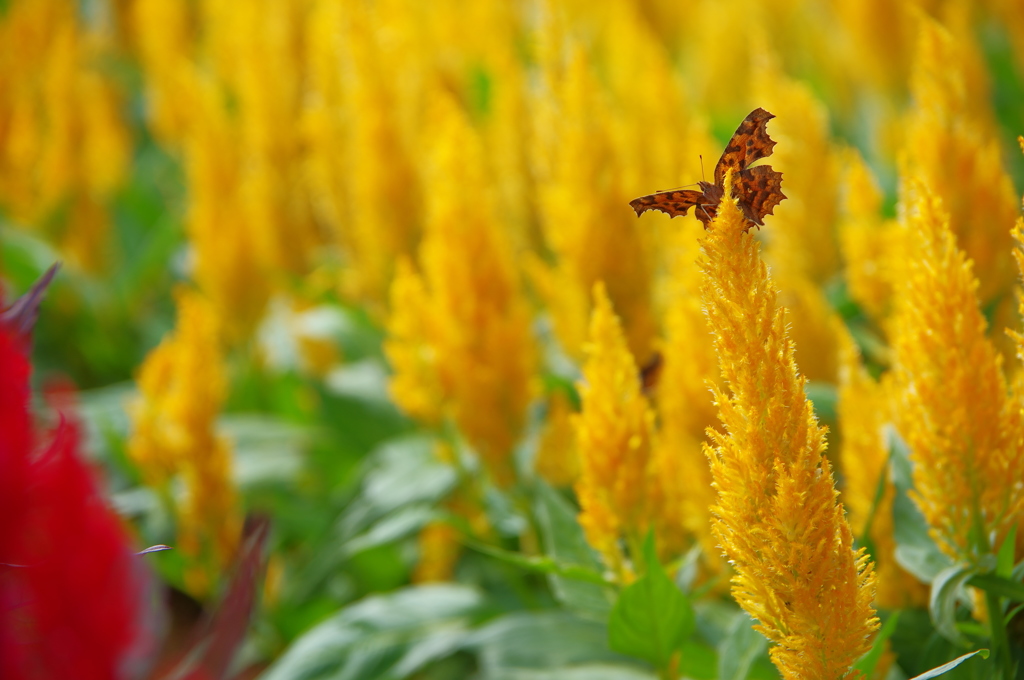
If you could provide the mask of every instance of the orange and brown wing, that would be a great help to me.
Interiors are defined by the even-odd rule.
[[[781,203],[786,197],[781,190],[782,173],[775,171],[771,166],[763,165],[757,167],[744,170],[736,177],[735,189],[739,199],[739,205],[748,219],[758,225],[763,225],[763,217],[768,214],[773,214],[773,208]]]
[[[738,174],[754,162],[770,155],[776,143],[769,136],[766,130],[766,123],[775,116],[760,107],[751,112],[740,124],[723,153],[715,168],[715,185],[722,187],[727,169],[731,168]]]
[[[673,217],[687,214],[690,208],[707,202],[702,192],[694,190],[679,190],[661,192],[637,198],[631,201],[630,205],[639,217],[646,210],[659,210]]]

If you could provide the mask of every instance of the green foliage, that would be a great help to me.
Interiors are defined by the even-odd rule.
[[[719,646],[719,658],[716,678],[723,680],[745,680],[749,675],[754,662],[760,657],[765,656],[767,649],[767,642],[765,638],[753,629],[754,621],[744,612],[737,612],[729,628],[726,636]]]
[[[581,528],[576,519],[577,513],[565,499],[543,482],[537,482],[535,499],[537,520],[546,553],[556,560],[578,565],[599,574],[604,567],[586,541]],[[548,578],[555,597],[569,610],[583,617],[605,622],[612,608],[612,596],[610,588],[597,583],[587,582],[553,573]]]
[[[984,659],[989,658],[989,650],[985,649],[978,650],[965,654],[949,662],[917,676],[910,680],[923,680],[944,675],[972,657],[979,656]]]
[[[432,661],[449,654],[463,643],[474,619],[484,613],[484,598],[474,589],[452,585],[411,587],[386,595],[370,597],[340,611],[299,637],[262,677],[266,680],[313,680],[335,678],[350,680],[407,677]]]
[[[853,667],[862,673],[864,677],[872,677],[873,674],[885,650],[889,640],[895,631],[899,620],[900,613],[896,612],[886,618],[873,643],[871,650],[860,659]]]
[[[940,572],[952,566],[951,560],[941,552],[929,534],[928,527],[923,515],[907,493],[914,487],[911,473],[912,467],[907,446],[895,432],[890,432],[890,457],[893,481],[896,492],[893,505],[894,535],[896,543],[896,558],[900,565],[923,582],[930,583],[937,577]]]
[[[612,611],[609,623],[609,634],[610,646],[618,652],[646,660],[660,668],[667,667],[671,659],[694,629],[694,613],[688,598],[667,576],[658,560],[654,545],[653,533],[646,540],[644,550],[645,572],[634,582],[622,590]]]

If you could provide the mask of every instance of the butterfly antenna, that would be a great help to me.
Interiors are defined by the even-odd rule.
[[[700,162],[702,174],[702,181],[706,181],[706,178],[704,174],[703,162],[703,158],[702,155],[699,155]]]
[[[657,189],[655,193],[661,193],[667,191],[674,191],[678,189],[683,189],[689,187],[694,187],[699,185],[696,183],[691,183],[693,184],[684,185],[668,189]]]

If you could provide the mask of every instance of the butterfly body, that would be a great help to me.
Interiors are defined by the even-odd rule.
[[[734,172],[733,189],[740,208],[751,225],[762,226],[764,216],[772,213],[774,207],[787,197],[781,191],[782,173],[774,171],[770,166],[747,167],[752,163],[770,155],[776,143],[766,133],[766,123],[775,116],[759,107],[749,114],[739,126],[716,165],[714,182],[698,181],[699,190],[679,190],[660,192],[635,199],[629,203],[638,216],[648,210],[659,210],[673,217],[687,214],[690,208],[695,208],[695,216],[703,223],[705,230],[717,214],[717,209],[724,195],[724,183],[726,172],[731,168]]]

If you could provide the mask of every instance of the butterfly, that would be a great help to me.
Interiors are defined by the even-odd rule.
[[[762,226],[764,216],[772,213],[774,207],[787,197],[781,191],[782,173],[774,171],[771,166],[765,165],[749,168],[750,164],[771,154],[776,143],[766,133],[766,123],[776,116],[758,107],[743,120],[732,137],[715,167],[714,182],[698,181],[699,190],[677,190],[660,192],[634,199],[629,203],[639,217],[646,210],[659,210],[673,217],[686,214],[691,207],[696,208],[695,215],[703,224],[705,229],[716,216],[718,207],[724,195],[724,181],[727,169],[734,170],[734,190],[740,209],[751,225]]]

